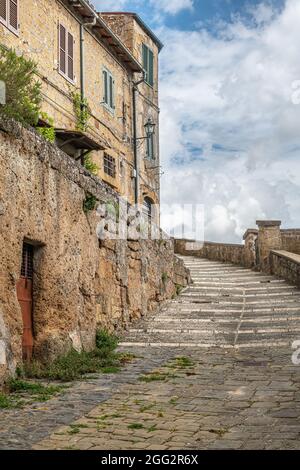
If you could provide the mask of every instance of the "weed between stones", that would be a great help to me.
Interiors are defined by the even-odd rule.
[[[134,356],[127,353],[115,353],[118,342],[118,338],[114,335],[109,334],[105,331],[98,331],[96,337],[96,347],[93,351],[89,352],[84,351],[79,353],[73,349],[65,355],[56,359],[54,362],[49,365],[43,364],[37,361],[31,363],[24,366],[23,373],[26,377],[37,378],[43,378],[52,380],[71,381],[80,379],[86,374],[100,372],[108,374],[119,372],[122,365],[132,360]]]
[[[129,353],[119,353],[115,352],[118,342],[118,337],[102,330],[97,332],[96,337],[96,347],[93,351],[89,352],[84,351],[80,353],[74,350],[58,358],[50,364],[46,364],[36,361],[22,365],[17,371],[18,378],[9,380],[6,385],[7,393],[0,393],[0,409],[18,408],[33,401],[38,401],[43,402],[48,400],[64,390],[67,386],[57,385],[47,385],[26,380],[27,379],[39,379],[56,380],[68,382],[84,378],[85,374],[100,372],[107,374],[114,374],[119,372],[121,366],[131,361],[135,356]]]

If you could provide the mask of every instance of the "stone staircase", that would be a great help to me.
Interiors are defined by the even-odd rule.
[[[195,257],[185,257],[181,256],[191,273],[193,284],[184,289],[178,297],[161,308],[160,312],[138,322],[126,333],[120,346],[137,348],[150,346],[154,347],[205,348],[215,347],[228,348],[266,348],[274,346],[291,346],[293,341],[300,338],[300,290],[280,279],[237,266]]]

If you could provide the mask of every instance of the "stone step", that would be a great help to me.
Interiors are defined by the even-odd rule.
[[[147,325],[163,325],[167,327],[170,325],[190,325],[188,324],[194,325],[195,324],[204,325],[208,323],[230,324],[234,324],[238,323],[239,319],[235,319],[221,318],[215,319],[211,317],[207,318],[179,318],[169,317],[165,317],[155,318],[142,323],[147,327]],[[243,317],[243,324],[249,324],[253,323],[260,324],[277,324],[289,322],[297,326],[300,322],[300,315],[296,318],[285,316],[279,316],[275,318],[270,315],[261,317],[253,316],[253,318]]]

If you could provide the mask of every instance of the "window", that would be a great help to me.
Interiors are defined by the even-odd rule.
[[[148,136],[146,142],[147,142],[147,146],[146,155],[147,159],[152,160],[156,159],[155,158],[154,145],[154,134],[152,134]]]
[[[112,111],[115,109],[114,98],[114,92],[115,82],[113,77],[111,73],[106,69],[104,69],[103,72],[103,104],[108,107],[108,109]]]
[[[143,67],[145,71],[145,80],[148,85],[153,86],[154,82],[154,57],[153,52],[149,47],[144,44],[142,46],[142,57]]]
[[[68,32],[64,26],[61,23],[59,26],[59,69],[60,73],[73,82],[74,80],[74,38],[72,34]]]
[[[153,201],[149,197],[145,197],[144,199],[143,206],[143,212],[146,217],[151,224],[151,222],[153,214]]]
[[[22,257],[21,272],[21,277],[25,277],[29,279],[33,279],[33,246],[29,244],[25,243],[23,243]]]
[[[6,26],[14,33],[18,33],[19,27],[19,0],[0,0],[0,21]]]
[[[113,178],[115,178],[116,174],[116,165],[115,158],[107,154],[104,154],[104,172],[108,175]]]

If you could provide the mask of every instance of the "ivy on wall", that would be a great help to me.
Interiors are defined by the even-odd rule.
[[[36,127],[37,132],[42,136],[48,141],[52,143],[55,143],[56,134],[55,133],[54,122],[53,118],[48,115],[47,113],[43,112],[40,113],[40,118],[48,124],[48,127]]]
[[[89,118],[90,120],[91,112],[90,107],[86,98],[83,98],[79,92],[75,92],[71,91],[71,96],[73,100],[73,106],[76,118],[76,130],[84,132],[87,130],[88,124]]]

